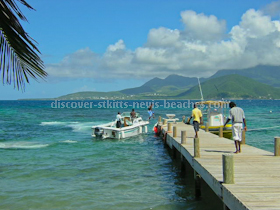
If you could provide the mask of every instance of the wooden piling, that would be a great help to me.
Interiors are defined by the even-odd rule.
[[[158,123],[161,123],[162,119],[160,115],[158,118]]]
[[[181,131],[181,144],[186,144],[187,143],[186,138],[186,131]]]
[[[182,154],[181,154],[180,158],[181,156],[181,162],[180,166],[181,176],[184,177],[185,176],[187,171],[186,166],[187,163],[186,160]]]
[[[219,137],[223,137],[223,128],[225,127],[222,126],[220,127],[219,128]]]
[[[223,210],[230,210],[224,203],[223,205]]]
[[[177,127],[175,125],[173,128],[173,137],[177,137]]]
[[[195,188],[195,197],[198,198],[201,196],[201,176],[195,171],[194,170],[194,174]]]
[[[195,158],[199,158],[200,156],[200,151],[199,138],[194,138],[194,156]]]
[[[274,156],[280,156],[280,137],[275,137],[274,140]]]
[[[163,125],[166,125],[167,123],[167,119],[164,119],[163,121]]]
[[[231,154],[224,154],[222,155],[223,167],[223,182],[226,184],[234,184],[234,162],[233,155]]]
[[[168,124],[168,132],[171,132],[172,130],[172,123],[170,121]]]
[[[209,132],[209,124],[208,121],[205,125],[205,132]]]

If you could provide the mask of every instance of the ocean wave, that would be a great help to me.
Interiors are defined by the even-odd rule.
[[[66,141],[61,141],[59,142],[66,143],[77,143],[77,141],[71,140],[64,140]]]
[[[66,126],[72,128],[73,132],[81,132],[90,130],[93,125],[92,124],[94,123],[88,122],[84,123],[81,123],[69,124]]]
[[[102,124],[103,122],[102,123],[98,122],[92,123],[94,122],[65,122],[53,121],[51,122],[41,122],[40,126],[61,126],[70,127],[73,131],[74,132],[88,132],[91,128],[93,125]]]
[[[6,142],[4,143],[0,143],[0,149],[34,149],[43,148],[49,146],[49,144],[43,144],[32,142]]]
[[[63,122],[54,121],[52,122],[41,122],[40,126],[41,125],[43,126],[50,125],[64,125],[67,123]]]

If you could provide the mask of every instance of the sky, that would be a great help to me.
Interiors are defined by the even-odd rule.
[[[174,74],[191,77],[209,77],[219,70],[224,69],[242,69],[262,65],[280,65],[280,1],[256,0],[125,0],[26,0],[36,11],[19,6],[29,21],[21,23],[26,31],[37,43],[48,77],[44,80],[30,80],[30,84],[26,84],[25,91],[14,89],[14,85],[1,85],[0,90],[0,100],[11,100],[31,98],[52,98],[80,91],[115,91],[140,86],[155,77],[164,78],[169,75]]]

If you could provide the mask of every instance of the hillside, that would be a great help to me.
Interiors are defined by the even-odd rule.
[[[181,88],[191,87],[197,84],[198,81],[196,77],[186,77],[173,74],[174,75],[170,75],[164,79],[156,78],[153,79],[147,82],[142,86],[146,87],[150,87],[154,89],[156,88],[160,88],[166,86],[172,86],[176,87]],[[205,78],[200,78],[200,82],[205,81]]]
[[[273,87],[280,87],[280,66],[255,66],[257,67],[240,70],[221,70],[217,72],[212,76],[208,78],[199,78],[202,86],[204,97],[208,99],[213,98],[217,99],[226,98],[261,98],[265,99],[274,98],[280,99],[279,89]],[[200,98],[200,94],[198,86],[198,81],[196,77],[186,77],[172,74],[164,79],[154,78],[139,87],[124,89],[119,91],[109,92],[82,92],[74,93],[59,97],[60,100],[109,99],[164,99],[179,98],[196,99]]]
[[[149,94],[156,93],[162,96],[176,96],[181,92],[185,92],[189,89],[197,85],[198,82],[196,77],[186,77],[172,74],[174,75],[170,75],[164,79],[156,78],[158,77],[152,79],[139,87],[121,90],[120,92],[127,95],[138,95],[140,94],[145,95]],[[261,65],[256,67],[239,70],[221,70],[217,71],[214,75],[208,78],[200,78],[200,82],[203,83],[204,81],[211,80],[215,78],[227,75],[237,74],[243,76],[253,79],[262,83],[270,85],[276,87],[280,87],[280,66],[269,66]]]
[[[254,67],[240,70],[233,70],[235,69],[229,70],[221,70],[219,71],[209,78],[210,79],[217,78],[215,77],[220,77],[225,75],[236,74],[247,77],[251,78],[262,83],[263,83],[276,87],[280,87],[280,66],[271,66],[262,65]]]
[[[122,93],[129,95],[134,95],[148,93],[155,93],[167,95],[176,95],[181,92],[190,88],[197,84],[198,82],[197,78],[193,77],[191,77],[193,78],[176,75],[170,75],[164,79],[157,78],[157,77],[150,80],[141,86],[139,87],[126,89],[119,91]],[[205,78],[201,78],[200,81],[205,81]]]
[[[62,96],[61,96],[55,99],[62,100],[88,100],[104,98],[113,98],[111,97],[117,98],[121,98],[125,96],[125,95],[120,92],[116,91],[108,92],[100,92],[90,91],[86,91],[84,92],[80,92],[69,94]]]
[[[259,82],[247,77],[242,76],[237,74],[227,75],[210,79],[200,84],[203,92],[204,99],[210,99],[233,98],[244,98],[242,99],[251,98],[256,98],[256,99],[260,98],[265,99],[276,98],[280,98],[280,93],[279,89],[270,86]],[[180,98],[191,99],[200,99],[200,95],[199,86],[197,85],[192,88],[176,96]]]

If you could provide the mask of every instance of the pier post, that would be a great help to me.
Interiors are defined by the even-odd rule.
[[[226,184],[234,184],[234,162],[233,155],[231,154],[224,154],[222,155],[223,167],[223,182]]]
[[[196,158],[200,158],[200,151],[199,138],[194,138],[194,157]]]
[[[246,132],[243,128],[242,133],[242,139],[241,144],[246,144]]]
[[[167,119],[164,119],[163,121],[163,125],[166,125],[167,123]]]
[[[171,152],[172,154],[172,158],[175,159],[177,158],[177,149],[172,145]]]
[[[175,125],[173,128],[173,137],[177,137],[177,127]]]
[[[161,123],[162,119],[161,120],[161,116],[159,116],[158,121],[158,123]]]
[[[219,137],[223,137],[223,126],[222,126],[220,127],[219,128]]]
[[[230,210],[224,203],[223,205],[223,210]]]
[[[209,132],[209,124],[208,121],[205,125],[205,132]]]
[[[182,154],[180,155],[181,159],[181,163],[180,167],[181,171],[181,175],[183,178],[186,174],[186,169],[187,171],[186,167],[186,163],[187,165],[186,160]]]
[[[186,131],[181,131],[181,144],[186,144],[187,143],[186,138]]]
[[[194,174],[195,188],[195,197],[198,198],[201,196],[201,176],[195,171],[194,170]]]
[[[280,137],[275,137],[274,142],[274,155],[276,156],[280,156]]]
[[[172,123],[168,123],[168,133],[171,133],[172,131]]]

